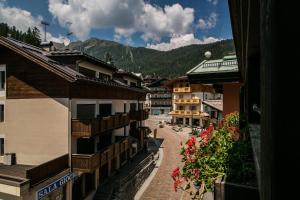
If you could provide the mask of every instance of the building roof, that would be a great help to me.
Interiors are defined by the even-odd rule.
[[[60,63],[52,59],[50,53],[46,51],[41,48],[33,46],[28,44],[11,38],[7,38],[0,36],[0,44],[9,49],[39,65],[60,76],[70,82],[81,81],[86,81],[94,83],[103,85],[119,87],[139,92],[146,92],[145,88],[135,88],[128,86],[124,86],[113,80],[104,80],[93,78],[88,77],[80,73],[65,65],[60,64]],[[82,55],[84,56],[100,62],[100,60],[95,60],[97,59],[87,55]],[[73,52],[76,54],[79,52]]]
[[[147,87],[158,87],[163,86],[166,81],[167,81],[169,80],[165,78],[161,78],[161,79],[156,80],[148,84],[147,83]]]
[[[142,80],[141,76],[138,76],[137,74],[130,72],[129,72],[122,70],[119,69],[119,70],[114,73],[114,76],[119,77],[127,76],[139,81],[143,81]]]
[[[202,102],[204,103],[202,104],[205,104],[211,107],[220,111],[223,111],[223,100],[207,100]]]
[[[40,48],[15,40],[11,38],[7,38],[0,36],[0,45],[2,45],[6,47],[24,57],[56,74],[67,80],[71,82],[73,82],[76,80],[76,76],[81,74],[70,68],[66,66],[61,65],[57,62],[47,57],[47,52]]]
[[[229,56],[225,56],[221,59],[209,60],[205,60],[190,70],[186,73],[191,83],[215,83],[232,82],[239,81],[240,79],[240,75],[236,55],[227,55]]]
[[[101,64],[101,65],[106,67],[114,71],[117,71],[117,67],[113,65],[95,57],[88,54],[87,53],[76,50],[59,50],[57,51],[51,51],[48,53],[48,57],[54,58],[59,57],[72,57],[81,57],[87,60],[96,64]]]
[[[13,177],[19,178],[26,179],[26,174],[27,170],[28,170],[34,167],[35,166],[27,165],[18,165],[20,164],[12,165],[8,165],[0,164],[0,175],[7,175]]]
[[[187,72],[187,74],[194,74],[205,73],[203,74],[211,73],[215,73],[234,72],[238,72],[238,65],[236,55],[231,55],[227,56],[224,56],[223,59],[209,60],[205,60],[203,61],[195,67]]]

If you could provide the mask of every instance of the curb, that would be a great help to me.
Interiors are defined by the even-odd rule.
[[[149,176],[144,182],[136,194],[134,198],[134,200],[139,200],[150,184],[155,176],[162,162],[163,158],[163,148],[159,148],[158,154],[158,158],[159,157],[155,167]]]

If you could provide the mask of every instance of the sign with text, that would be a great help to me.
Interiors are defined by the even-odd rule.
[[[75,178],[77,176],[73,173],[69,173],[65,175],[57,180],[46,186],[36,192],[36,200],[39,200],[46,196],[55,190],[63,186],[68,182]]]

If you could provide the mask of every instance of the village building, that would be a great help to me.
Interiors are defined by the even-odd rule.
[[[172,111],[168,114],[172,116],[172,122],[180,125],[195,126],[201,127],[206,126],[210,117],[208,113],[204,112],[203,107],[203,101],[207,100],[218,99],[222,99],[222,95],[215,93],[214,89],[211,85],[207,85],[191,84],[189,81],[187,76],[183,76],[171,80],[166,83],[166,85],[172,92]]]
[[[148,99],[149,97],[150,99],[150,114],[153,115],[161,115],[165,114],[166,115],[171,111],[172,107],[172,95],[164,85],[168,80],[168,79],[163,78],[158,80],[157,80],[149,84],[147,84],[147,87],[150,91]]]
[[[141,79],[127,74],[119,73],[116,67],[79,51],[47,51],[10,38],[0,37],[0,67],[1,75],[0,106],[1,110],[0,135],[0,198],[5,199],[79,199],[91,198],[99,184],[121,167],[142,148],[147,129],[144,126],[144,121],[148,116],[148,112],[143,110],[143,104],[147,91],[141,86]]]

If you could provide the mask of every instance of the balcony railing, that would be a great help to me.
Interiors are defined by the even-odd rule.
[[[168,114],[172,115],[185,116],[195,116],[204,117],[208,117],[207,114],[207,113],[202,112],[198,111],[184,110],[175,110],[173,111],[172,111]]]
[[[41,182],[48,178],[53,176],[69,168],[69,162],[68,164],[69,158],[68,154],[59,157],[52,160],[37,166],[26,171],[26,178],[30,180],[30,185],[32,186],[36,185]]]
[[[130,118],[131,120],[135,120],[140,121],[148,119],[149,115],[149,112],[148,112],[144,110],[139,110],[137,111],[130,111]]]
[[[116,115],[99,118],[91,119],[72,119],[72,136],[77,137],[89,137],[102,133],[106,131],[112,130],[129,124],[130,120],[129,119],[129,115],[128,113],[124,113],[122,114],[118,114]]]
[[[191,87],[177,87],[173,88],[173,93],[190,93],[191,91]]]
[[[201,102],[201,100],[199,99],[176,99],[174,100],[175,104],[190,104],[188,105],[200,104]]]
[[[100,153],[98,152],[99,153],[89,154],[72,154],[72,166],[73,170],[78,171],[86,172],[90,172],[96,169],[100,166]]]

